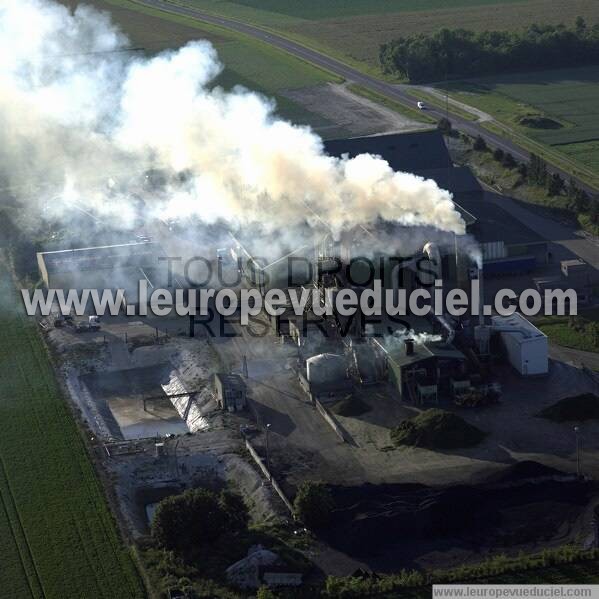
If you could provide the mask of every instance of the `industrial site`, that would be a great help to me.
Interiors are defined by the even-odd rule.
[[[0,11],[0,47],[12,49],[0,63],[0,115],[9,132],[3,138],[1,287],[7,344],[0,360],[0,395],[5,441],[0,443],[0,555],[8,563],[0,597],[89,598],[342,598],[424,596],[436,582],[486,581],[539,568],[558,567],[557,582],[576,582],[558,569],[565,564],[597,564],[599,545],[599,362],[596,315],[599,304],[599,238],[581,231],[559,211],[520,200],[473,158],[474,153],[529,174],[541,159],[533,153],[514,167],[464,118],[414,97],[406,109],[429,120],[392,127],[394,109],[358,101],[349,87],[336,91],[343,115],[315,100],[313,90],[291,89],[282,95],[338,121],[325,136],[280,116],[275,101],[239,82],[229,88],[218,80],[225,68],[213,44],[200,36],[165,52],[137,48],[104,11],[46,0],[9,1]],[[328,307],[350,292],[372,297],[349,314]],[[420,312],[407,296],[437,298],[442,310]],[[114,300],[108,310],[91,301],[64,302],[90,292]],[[250,291],[261,307],[245,311],[235,302]],[[70,544],[74,557],[64,577],[57,565]],[[461,312],[447,310],[448,299],[460,296],[469,306]],[[552,300],[534,313],[527,308],[535,295]],[[169,8],[150,1],[146,7],[153,19]],[[39,34],[37,43],[25,41],[30,22]],[[176,306],[158,302],[167,291],[177,298]],[[207,12],[212,36],[222,26]],[[546,178],[562,172],[544,164]],[[34,296],[51,300],[30,308]]]
[[[361,313],[349,319],[317,314],[318,306],[310,303],[299,317],[289,306],[278,317],[262,312],[242,326],[238,313],[225,317],[212,310],[205,316],[129,317],[124,306],[119,316],[74,317],[57,314],[39,321],[55,354],[71,397],[101,449],[103,465],[111,474],[120,511],[136,537],[146,534],[158,501],[197,485],[235,484],[262,519],[293,518],[293,497],[304,481],[320,481],[331,487],[337,506],[315,563],[326,572],[345,576],[356,570],[393,571],[399,566],[451,567],[497,553],[539,549],[575,541],[591,546],[596,542],[593,477],[597,467],[594,423],[584,425],[584,460],[576,461],[577,434],[571,425],[541,418],[542,412],[564,398],[597,394],[597,377],[591,370],[553,356],[547,336],[521,314],[453,317],[446,315],[370,318]],[[442,134],[430,132],[328,141],[324,148],[333,155],[368,153],[381,156],[397,171],[409,170],[454,186],[453,200],[466,225],[463,236],[440,233],[432,228],[370,223],[338,236],[322,222],[290,235],[256,237],[222,225],[210,229],[216,243],[208,247],[203,224],[153,219],[138,222],[137,237],[118,245],[52,250],[37,253],[37,264],[48,289],[126,289],[130,304],[141,277],[152,287],[187,286],[217,272],[239,290],[252,285],[265,295],[269,289],[296,283],[298,288],[337,292],[349,286],[372,286],[372,279],[397,292],[442,280],[445,289],[470,288],[471,278],[479,279],[481,296],[499,286],[543,286],[548,280],[585,290],[594,276],[588,265],[572,259],[548,260],[552,248],[533,231],[501,209],[494,194],[484,191],[467,168],[455,168]],[[431,438],[414,438],[405,448],[394,439],[420,416],[439,419]],[[386,263],[384,257],[404,256],[408,250],[411,261],[426,260],[427,273]],[[163,194],[169,185],[165,176],[145,176],[146,193]],[[366,256],[375,257],[378,271],[372,278],[364,265]],[[449,415],[459,418],[457,430],[443,430]],[[193,239],[203,238],[201,261]],[[171,256],[172,273],[167,273],[166,258]]]

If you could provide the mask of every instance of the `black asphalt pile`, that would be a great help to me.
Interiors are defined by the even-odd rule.
[[[494,473],[485,479],[485,484],[508,484],[536,480],[544,478],[553,477],[564,476],[564,473],[554,468],[533,461],[525,460],[512,464],[498,473]]]
[[[475,446],[484,439],[486,434],[454,413],[438,409],[429,409],[408,420],[403,421],[400,425],[391,431],[391,441],[398,446],[405,446],[418,447],[437,450],[463,448]]]
[[[562,399],[540,412],[539,416],[559,422],[568,421],[581,421],[593,419],[599,419],[599,397],[591,393],[582,394]]]
[[[597,490],[595,483],[578,479],[530,462],[520,467],[510,467],[500,479],[477,486],[463,485],[445,488],[436,488],[413,484],[365,485],[355,487],[331,487],[337,507],[333,516],[333,524],[327,535],[330,544],[345,553],[366,559],[374,567],[384,568],[389,556],[394,555],[404,567],[423,553],[454,547],[477,551],[479,547],[508,548],[549,540],[562,533],[564,524],[571,525],[582,513]]]

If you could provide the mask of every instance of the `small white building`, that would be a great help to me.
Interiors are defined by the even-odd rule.
[[[506,350],[510,364],[523,376],[542,375],[548,373],[548,343],[547,336],[519,313],[515,313],[509,316],[492,316],[493,331],[499,333]]]

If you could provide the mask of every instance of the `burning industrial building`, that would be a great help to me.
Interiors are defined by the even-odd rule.
[[[448,193],[440,189],[435,182],[407,173],[395,172],[386,161],[368,153],[342,159],[325,154],[322,140],[308,129],[275,118],[273,103],[260,95],[240,87],[228,93],[210,83],[222,68],[211,44],[197,41],[180,49],[144,59],[126,52],[127,40],[104,16],[89,8],[79,6],[72,15],[65,7],[46,0],[9,1],[1,6],[0,46],[5,50],[0,69],[3,175],[16,195],[21,196],[28,209],[45,207],[66,216],[76,206],[101,214],[117,215],[122,226],[131,226],[135,213],[132,195],[124,184],[135,171],[140,174],[159,167],[168,175],[160,189],[144,197],[146,216],[180,219],[194,215],[205,223],[224,221],[236,228],[256,224],[270,231],[323,221],[337,234],[358,225],[366,225],[381,219],[409,226],[430,226],[441,231],[464,233],[464,224]],[[21,190],[43,189],[37,202]]]
[[[376,278],[394,296],[443,280],[442,294],[450,289],[463,288],[480,275],[482,255],[468,230],[477,220],[435,182],[453,167],[440,132],[323,142],[313,131],[276,118],[273,102],[242,87],[227,92],[212,83],[222,67],[211,44],[199,41],[149,58],[126,52],[127,40],[103,15],[83,6],[71,13],[65,7],[45,0],[9,1],[0,8],[0,46],[8,49],[0,63],[3,175],[30,220],[42,221],[47,214],[66,224],[74,210],[90,215],[90,228],[99,220],[143,239],[142,243],[38,253],[41,274],[48,285],[59,279],[72,281],[59,286],[79,288],[96,275],[95,287],[129,286],[136,273],[152,284],[165,278],[160,260],[168,257],[181,285],[189,287],[215,286],[201,277],[205,270],[232,276],[233,287],[254,286],[264,295],[269,288],[306,288],[318,294],[301,314],[272,316],[272,333],[296,338],[305,361],[322,354],[346,354],[359,373],[364,363],[376,364],[382,351],[391,366],[397,362],[398,338],[404,355],[401,363],[434,362],[437,374],[445,371],[456,376],[464,369],[465,356],[454,344],[486,356],[492,329],[483,320],[451,319],[442,313],[430,318],[408,316],[398,321],[365,322],[361,313],[353,322],[325,321],[317,309],[328,293],[371,286]],[[313,339],[315,328],[335,338],[333,351]],[[387,367],[375,366],[357,376],[362,381],[382,376]],[[356,351],[368,329],[384,340]],[[413,351],[413,340],[422,340],[422,351]],[[37,201],[30,198],[31,190],[39,190]],[[27,35],[29,31],[33,22],[37,36]],[[428,268],[414,268],[424,260]]]
[[[482,310],[494,275],[527,276],[548,260],[548,242],[487,197],[469,168],[454,166],[445,137],[437,130],[322,141],[312,130],[278,119],[275,102],[239,86],[228,92],[214,83],[222,67],[211,44],[200,41],[152,56],[129,51],[129,43],[106,16],[83,6],[73,12],[49,0],[5,0],[0,7],[0,174],[20,225],[43,231],[28,248],[40,275],[28,278],[32,288],[126,291],[114,314],[37,318],[63,384],[99,451],[93,453],[107,470],[127,531],[145,537],[157,500],[190,487],[220,488],[226,482],[243,492],[259,523],[275,523],[298,535],[293,497],[307,480],[323,480],[338,505],[320,541],[343,553],[343,574],[365,565],[393,570],[429,559],[436,568],[453,564],[458,547],[466,561],[493,549],[483,535],[517,546],[539,538],[537,527],[525,536],[533,505],[545,505],[551,538],[558,538],[569,516],[551,513],[557,501],[568,514],[567,492],[575,490],[574,519],[583,522],[593,485],[563,474],[572,449],[571,429],[539,418],[526,427],[527,420],[576,388],[581,394],[596,392],[596,379],[572,366],[548,360],[548,338],[520,314],[505,317]],[[208,314],[144,313],[139,280],[151,291],[181,291],[189,303],[195,292],[226,291],[236,299],[248,291],[262,303],[245,324],[240,308],[218,313],[216,298],[207,293]],[[442,298],[442,310],[394,309],[423,290]],[[507,464],[531,458],[560,469],[533,468],[525,480],[516,468],[506,481],[497,476]],[[328,307],[349,291],[372,299],[348,314]],[[444,309],[448,295],[462,291],[472,309],[459,314]],[[583,264],[568,263],[563,276],[587,277]],[[484,498],[483,517],[471,516],[473,502]],[[506,523],[506,535],[498,534],[499,519]],[[455,526],[442,522],[454,510]],[[283,300],[274,301],[271,291],[281,291]],[[463,431],[477,432],[465,444]],[[574,527],[559,538],[575,538]]]
[[[129,42],[103,15],[83,6],[73,11],[48,0],[9,1],[0,8],[0,46],[5,49],[0,67],[0,101],[3,177],[30,221],[42,221],[49,216],[66,224],[74,210],[90,214],[90,228],[97,219],[110,221],[113,227],[149,234],[165,247],[167,255],[195,256],[205,250],[214,258],[219,248],[265,260],[259,270],[270,275],[271,284],[278,282],[277,268],[287,269],[289,257],[304,257],[318,264],[319,275],[310,284],[343,286],[349,283],[324,271],[322,264],[336,257],[347,264],[354,256],[411,255],[426,248],[441,260],[437,247],[457,247],[455,235],[464,235],[467,226],[448,193],[432,180],[394,169],[375,152],[337,156],[327,151],[321,139],[310,130],[276,118],[273,102],[242,87],[227,92],[211,83],[222,68],[210,43],[197,41],[177,50],[146,58],[126,51]],[[138,266],[139,258],[122,260],[123,251],[139,252],[135,244],[115,248],[91,248],[65,254],[39,254],[43,275],[50,260],[54,280],[57,266],[68,258],[69,279],[88,279],[89,268],[76,269],[84,252],[91,261],[102,260],[116,272],[121,262]],[[444,256],[445,269],[456,281],[471,265],[472,245],[467,248],[468,264],[459,270],[455,248]],[[157,265],[143,263],[145,275]]]

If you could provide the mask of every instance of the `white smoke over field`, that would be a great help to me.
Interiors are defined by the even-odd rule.
[[[168,184],[165,192],[143,196],[146,211],[152,215],[179,219],[194,216],[205,224],[225,221],[236,227],[259,225],[269,230],[323,221],[336,232],[383,220],[406,226],[423,226],[446,232],[462,234],[465,227],[447,192],[414,175],[394,172],[385,161],[367,154],[343,160],[324,155],[322,140],[307,127],[299,127],[273,117],[274,104],[260,95],[239,88],[230,93],[210,85],[221,69],[215,50],[208,42],[193,42],[180,49],[149,58],[123,51],[130,44],[105,16],[88,7],[80,7],[72,14],[63,6],[44,0],[2,0],[0,7],[0,172],[9,189],[33,210],[50,209],[54,215],[67,211],[73,204],[93,212],[116,215],[123,226],[131,226],[135,210],[128,181],[153,168],[186,175]]]

